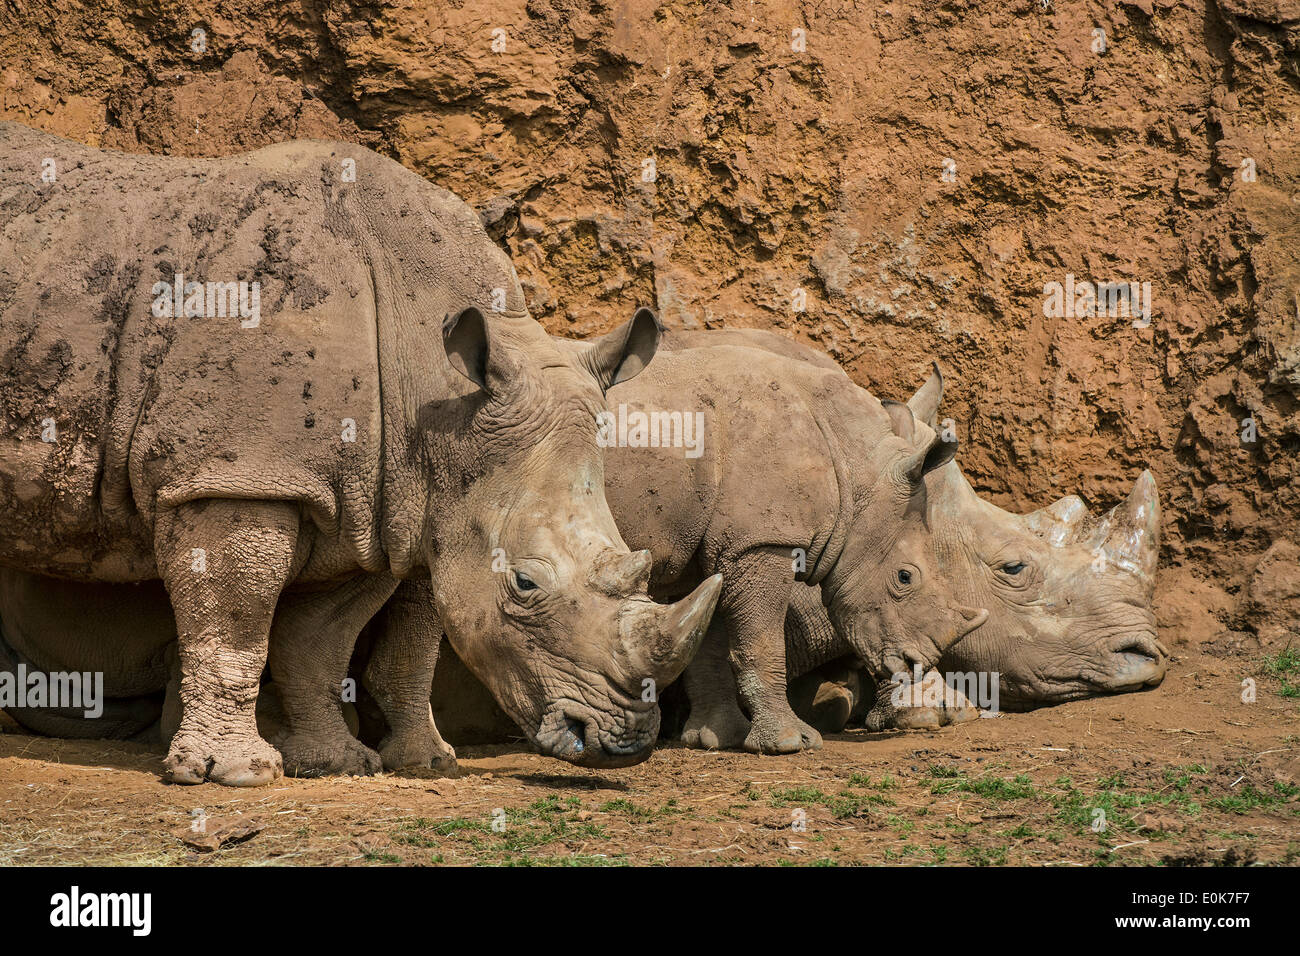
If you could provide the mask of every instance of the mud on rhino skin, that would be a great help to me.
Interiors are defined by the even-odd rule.
[[[178,628],[180,715],[165,767],[175,783],[265,784],[281,774],[282,756],[256,733],[255,706],[267,651],[291,727],[280,748],[297,772],[371,772],[381,759],[349,736],[337,703],[355,635],[406,578],[425,578],[440,624],[469,666],[542,751],[576,763],[605,767],[644,760],[658,731],[658,709],[637,694],[642,679],[672,680],[699,643],[721,583],[710,579],[672,608],[651,603],[604,500],[602,463],[592,425],[607,388],[645,368],[658,345],[658,320],[641,313],[582,363],[560,352],[529,315],[513,267],[465,203],[391,161],[348,143],[292,142],[221,160],[185,160],[98,151],[8,122],[0,125],[0,225],[7,238],[0,255],[0,479],[0,563],[20,571],[88,582],[164,581]],[[493,555],[506,554],[506,571],[493,569]]]

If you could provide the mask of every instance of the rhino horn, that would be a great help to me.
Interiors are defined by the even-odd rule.
[[[955,604],[951,606],[956,616],[956,625],[949,640],[939,648],[945,652],[958,643],[967,635],[985,623],[990,615],[987,609]]]
[[[1024,516],[1024,520],[1028,530],[1040,535],[1051,545],[1059,547],[1076,541],[1087,524],[1087,507],[1077,495],[1070,495],[1057,500],[1053,504]]]
[[[597,586],[612,596],[625,597],[635,594],[644,594],[648,588],[653,564],[652,554],[648,549],[628,554],[617,554],[611,551],[596,571]]]
[[[1099,527],[1106,534],[1100,546],[1108,563],[1115,564],[1138,575],[1149,583],[1153,582],[1158,559],[1160,522],[1160,507],[1156,485],[1150,471],[1144,471],[1135,484],[1127,499],[1109,512]]]
[[[690,595],[671,605],[642,604],[636,611],[625,617],[623,649],[628,674],[639,691],[641,680],[652,678],[658,687],[666,686],[678,677],[693,657],[703,639],[721,590],[722,576],[716,573],[699,585]]]

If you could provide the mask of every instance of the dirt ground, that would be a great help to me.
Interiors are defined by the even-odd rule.
[[[283,781],[260,791],[161,784],[161,755],[136,744],[58,740],[27,736],[7,722],[0,737],[0,864],[654,865],[853,865],[868,864],[1079,865],[1297,864],[1300,860],[1300,711],[1295,676],[1272,676],[1260,659],[1191,653],[1176,657],[1164,685],[1150,692],[1077,702],[1026,714],[1007,714],[930,732],[848,733],[830,736],[823,751],[788,758],[692,751],[671,743],[638,767],[592,774],[512,746],[460,748],[461,778],[439,779],[417,772],[354,778]],[[1256,680],[1257,701],[1242,703],[1242,680]]]

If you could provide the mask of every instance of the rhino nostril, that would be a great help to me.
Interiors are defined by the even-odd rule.
[[[578,752],[584,751],[585,724],[576,720],[571,717],[565,716],[565,723],[566,729],[573,739],[573,749]]]
[[[1154,663],[1158,663],[1163,657],[1161,650],[1155,641],[1143,636],[1134,636],[1123,641],[1113,652],[1118,656],[1133,656],[1145,658]]]

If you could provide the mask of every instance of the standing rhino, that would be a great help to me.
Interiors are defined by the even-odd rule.
[[[818,585],[833,630],[878,678],[915,666],[928,667],[987,618],[982,607],[957,600],[937,569],[926,519],[925,476],[952,459],[958,445],[943,440],[901,404],[882,402],[841,375],[782,357],[762,358],[749,349],[722,347],[673,352],[642,378],[610,391],[611,406],[632,417],[639,409],[652,418],[702,411],[701,455],[693,459],[675,447],[616,447],[608,450],[606,492],[621,528],[654,556],[651,588],[669,596],[720,570],[725,580],[711,634],[683,677],[693,707],[683,735],[687,743],[708,748],[737,746],[765,753],[786,753],[821,745],[820,734],[794,714],[787,701],[785,623],[793,589]],[[714,691],[734,684],[744,715],[733,692],[723,704]]]
[[[1100,518],[1091,518],[1079,497],[1070,495],[1041,510],[1024,516],[1004,511],[978,497],[954,460],[926,475],[927,520],[936,543],[936,566],[959,600],[989,609],[989,618],[980,629],[946,651],[937,665],[942,671],[998,673],[1000,709],[1023,710],[1101,694],[1120,693],[1158,685],[1163,679],[1169,654],[1157,638],[1152,602],[1159,545],[1160,507],[1154,478],[1144,470],[1127,499]],[[739,330],[666,333],[665,349],[709,348],[721,343],[749,347],[799,359],[821,368],[838,368],[831,356],[771,332]],[[907,404],[919,419],[934,427],[944,388],[938,368]],[[963,705],[959,696],[944,714],[917,708],[904,717],[909,726],[929,726],[947,721]],[[836,644],[816,641],[817,653],[800,659],[800,669],[805,672],[843,651]],[[818,601],[799,601],[812,617]],[[810,689],[797,696],[811,699],[816,692]]]
[[[527,313],[515,271],[465,204],[387,159],[349,144],[298,141],[223,160],[183,160],[102,152],[5,122],[0,125],[0,232],[0,564],[32,574],[83,582],[163,581],[178,633],[180,715],[165,765],[172,781],[260,785],[281,774],[282,756],[256,733],[255,706],[267,652],[290,723],[279,750],[298,772],[373,771],[380,759],[349,736],[337,705],[355,636],[406,578],[424,577],[439,623],[469,666],[542,751],[592,767],[644,760],[657,736],[659,713],[639,692],[643,681],[675,678],[701,640],[721,585],[713,576],[673,607],[656,606],[645,593],[642,556],[629,554],[608,509],[594,425],[605,389],[638,373],[656,352],[659,325],[647,311],[580,358],[557,348]]]

